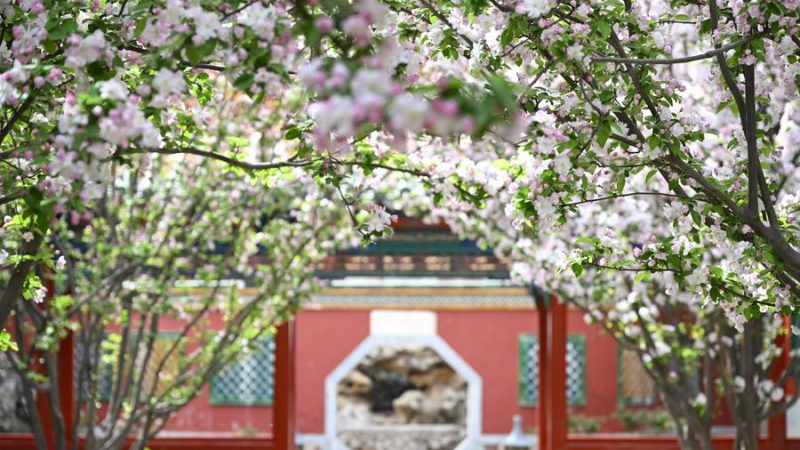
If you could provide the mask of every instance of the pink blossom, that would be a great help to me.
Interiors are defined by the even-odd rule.
[[[334,24],[334,20],[330,17],[322,17],[315,20],[315,25],[319,31],[323,34],[329,34],[333,30]]]

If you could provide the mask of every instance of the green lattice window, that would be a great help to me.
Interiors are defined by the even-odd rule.
[[[536,335],[530,334],[521,334],[519,338],[519,402],[521,406],[536,406],[538,398],[538,378],[539,374],[538,353],[538,341]],[[575,334],[567,336],[566,363],[566,381],[567,397],[569,405],[584,405],[586,401],[586,344],[584,335]]]
[[[538,397],[538,341],[535,335],[529,334],[523,334],[519,336],[519,402],[521,406],[536,406]]]
[[[796,335],[794,332],[790,332],[791,339],[790,346],[791,353],[790,354],[792,358],[796,358],[800,357],[800,336]],[[794,327],[800,327],[800,314],[795,314],[791,320],[791,325]],[[800,375],[800,367],[795,367],[794,371],[796,375]]]
[[[576,334],[568,336],[567,341],[566,367],[567,385],[567,396],[569,405],[586,405],[586,341],[584,335]]]
[[[274,361],[275,347],[273,338],[265,338],[260,341],[260,345],[250,354],[244,358],[224,368],[212,378],[210,388],[210,403],[216,405],[271,405],[273,401],[274,389]]]

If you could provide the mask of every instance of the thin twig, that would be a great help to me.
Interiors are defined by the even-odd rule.
[[[622,271],[629,272],[673,272],[677,273],[678,271],[674,269],[666,268],[649,267],[643,268],[630,267],[610,266],[597,263],[589,262],[584,262],[584,264],[602,269]]]
[[[440,20],[449,28],[453,31],[454,34],[460,38],[466,44],[470,51],[471,51],[474,45],[473,41],[469,38],[458,32],[457,30],[447,17],[435,8],[429,1],[425,0],[420,0],[420,2],[436,16]]]
[[[2,143],[10,132],[16,122],[20,117],[33,103],[36,98],[36,93],[31,92],[21,106],[15,110],[8,122],[0,129],[0,143]]]
[[[236,9],[223,15],[220,21],[224,21],[233,16],[246,9],[254,4],[259,2],[261,0],[252,0],[248,2]]]
[[[12,193],[2,196],[0,196],[0,205],[1,205],[17,200],[25,196],[25,190],[19,190]]]
[[[501,11],[504,12],[510,12],[514,10],[511,7],[501,4],[496,0],[489,0],[489,2]]]

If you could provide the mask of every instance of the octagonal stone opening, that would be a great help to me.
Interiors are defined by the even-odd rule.
[[[337,406],[338,440],[352,450],[381,450],[398,449],[421,450],[453,450],[466,438],[467,401],[467,381],[461,376],[432,348],[425,346],[395,346],[383,345],[374,348],[360,360],[357,366],[337,384]]]
[[[372,335],[361,343],[326,380],[326,440],[330,448],[336,450],[464,450],[476,444],[481,434],[481,379],[452,348],[438,336],[378,336]]]

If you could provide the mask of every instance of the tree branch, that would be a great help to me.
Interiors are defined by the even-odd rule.
[[[221,19],[223,22],[229,18],[239,13],[245,9],[246,9],[254,4],[259,2],[261,0],[250,0],[238,8],[223,15]]]
[[[31,92],[23,103],[19,108],[15,109],[11,117],[7,123],[3,125],[2,129],[0,129],[0,143],[2,143],[10,132],[16,122],[22,115],[33,103],[36,98],[36,93]]]
[[[754,65],[744,65],[745,85],[745,110],[740,112],[744,116],[745,127],[744,131],[747,145],[747,165],[748,197],[748,209],[758,217],[758,165],[760,164],[757,146],[756,134],[756,116],[754,78],[755,69]]]
[[[224,72],[226,69],[226,67],[218,65],[203,63],[193,64],[183,61],[178,62],[185,68],[204,69],[211,70],[219,72]],[[124,45],[119,49],[130,51],[144,55],[148,54],[150,50],[134,45]]]
[[[439,11],[427,0],[420,0],[420,2],[436,16],[440,20],[449,28],[453,31],[453,33],[457,36],[466,44],[470,51],[472,50],[474,45],[473,41],[469,38],[458,32],[456,29],[446,16]]]
[[[675,269],[666,268],[648,267],[643,268],[631,267],[613,266],[605,265],[597,263],[589,262],[584,262],[584,264],[602,269],[619,271],[628,272],[671,272],[678,273]]]
[[[169,155],[190,154],[218,160],[235,167],[250,171],[268,170],[281,168],[294,167],[304,167],[323,160],[321,158],[309,160],[293,161],[283,161],[271,163],[261,162],[250,162],[240,160],[214,152],[203,150],[193,147],[185,147],[183,148],[135,149],[129,149],[117,151],[116,155],[153,153]]]
[[[686,63],[715,57],[735,48],[739,47],[760,36],[756,35],[749,35],[739,40],[723,46],[699,54],[683,57],[665,59],[653,58],[639,59],[635,58],[613,57],[607,56],[595,57],[591,59],[591,63],[619,63],[639,65],[670,65]]]
[[[672,198],[676,198],[689,200],[693,200],[695,198],[664,192],[655,192],[646,191],[642,192],[633,192],[607,196],[590,199],[568,203],[561,204],[562,207],[567,207],[596,202],[616,199],[625,197],[638,196],[660,196]]]
[[[745,102],[742,94],[723,54],[717,54],[716,57],[724,80],[732,94],[737,105],[739,111],[743,129],[745,128],[745,123],[743,115],[745,110]],[[719,12],[716,0],[708,0],[712,28],[712,32],[718,30],[719,20]]]
[[[3,327],[7,321],[17,301],[21,299],[24,282],[34,265],[33,255],[37,253],[45,237],[39,232],[34,232],[34,238],[29,242],[23,244],[20,252],[23,256],[27,256],[14,267],[7,285],[0,298],[0,327]]]
[[[17,200],[25,196],[25,190],[19,190],[12,193],[2,196],[0,196],[0,205],[1,205]]]
[[[496,0],[489,0],[489,2],[502,12],[512,12],[514,8],[507,6],[500,3]]]
[[[635,88],[645,102],[647,106],[654,118],[658,118],[660,117],[658,109],[648,93],[644,88],[638,75],[632,64],[628,63],[625,64],[625,68]],[[617,52],[622,58],[628,58],[620,40],[616,33],[613,30],[608,40],[609,43]]]

